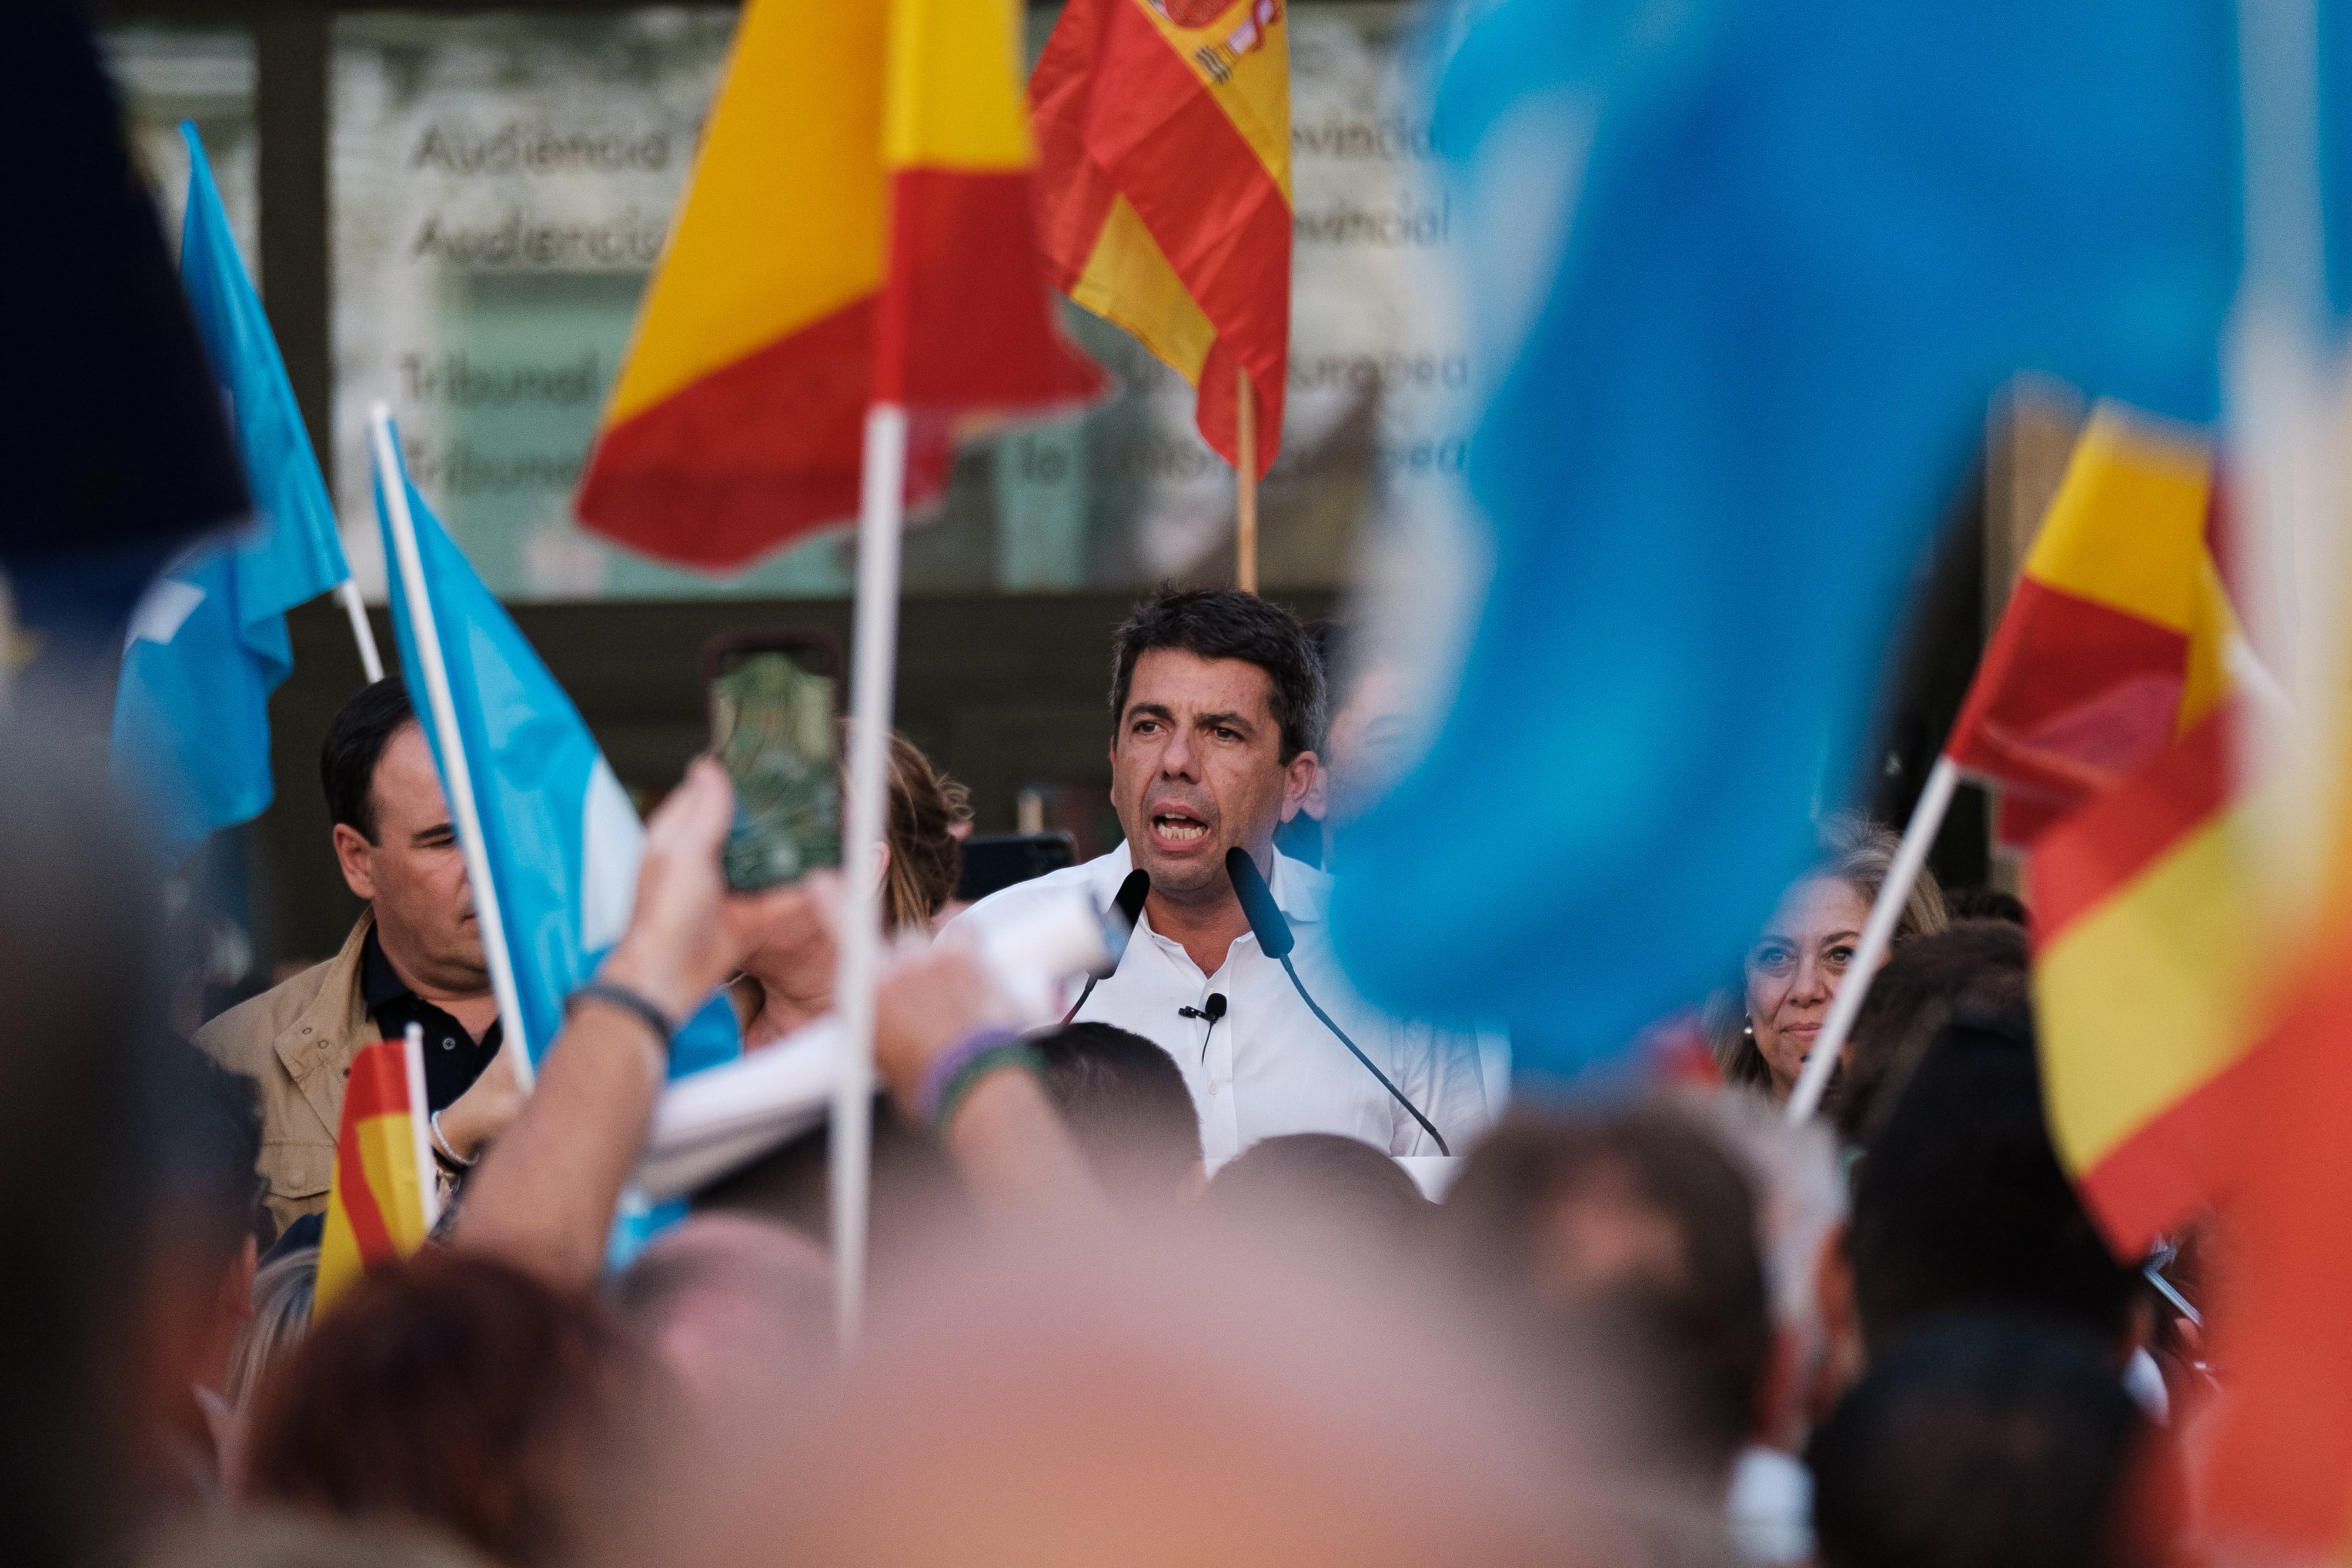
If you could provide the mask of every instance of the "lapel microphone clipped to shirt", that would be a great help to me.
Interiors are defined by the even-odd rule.
[[[1202,1007],[1185,1006],[1178,1008],[1179,1017],[1206,1019],[1207,1027],[1202,1033],[1202,1060],[1205,1063],[1210,1039],[1216,1024],[1226,1014],[1228,1000],[1223,993],[1212,992],[1205,998]]]
[[[1290,956],[1296,938],[1249,852],[1236,845],[1226,852],[1225,866],[1234,892],[1262,951],[1279,962],[1298,994],[1317,1017],[1431,1136],[1443,1155],[1451,1155],[1445,1140],[1427,1116],[1381,1071],[1310,995],[1294,967]]]

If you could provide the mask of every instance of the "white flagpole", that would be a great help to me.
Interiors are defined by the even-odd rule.
[[[2317,919],[2340,813],[2346,725],[2345,517],[2352,484],[2344,457],[2347,390],[2346,359],[2324,344],[2320,324],[2327,318],[2319,5],[2313,0],[2241,0],[2237,6],[2244,261],[2225,342],[2223,402],[2242,528],[2231,530],[2252,643],[2273,662],[2287,701],[2249,704],[2238,761],[2250,787],[2265,790],[2273,808],[2253,814],[2255,865],[2275,930]]]
[[[367,682],[372,685],[384,678],[384,668],[363,601],[354,581],[347,577],[333,591],[343,607],[351,622]]]
[[[422,1025],[413,1020],[406,1025],[404,1035],[404,1061],[414,1147],[415,1165],[425,1229],[428,1237],[439,1215],[439,1192],[430,1140],[430,1112],[425,1081]]]
[[[877,402],[869,408],[865,426],[852,669],[852,721],[843,855],[845,894],[839,941],[835,1004],[842,1029],[829,1133],[831,1225],[840,1348],[845,1359],[855,1351],[859,1331],[866,1257],[876,982],[881,936],[880,886],[873,873],[884,840],[887,747],[893,713],[908,426],[904,407]]]
[[[479,930],[508,1046],[513,1048],[516,1076],[525,1092],[531,1088],[534,1077],[509,947],[488,862],[478,806],[407,498],[404,473],[397,459],[388,406],[379,401],[372,410],[370,426],[373,453],[426,691],[425,695],[446,775],[450,806],[472,892]]]
[[[1890,868],[1869,913],[1858,946],[1787,1105],[1788,1122],[1801,1124],[1814,1115],[1875,974],[1890,948],[1893,934],[1950,804],[1958,780],[1958,769],[1948,756],[1939,754],[1924,787]]]

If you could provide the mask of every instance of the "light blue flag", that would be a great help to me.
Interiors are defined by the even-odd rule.
[[[112,728],[111,758],[116,775],[144,806],[168,854],[178,860],[214,831],[256,817],[273,799],[266,703],[292,666],[284,613],[349,577],[323,479],[268,322],[240,259],[194,128],[183,124],[192,161],[181,257],[181,279],[234,432],[255,514],[241,536],[200,547],[160,578],[132,618],[124,653]]]
[[[536,1065],[562,1027],[564,1003],[622,935],[632,910],[645,834],[635,809],[570,699],[403,473],[394,479],[404,486],[424,578],[513,971],[524,1043]],[[375,497],[389,570],[391,609],[404,680],[448,794],[452,759],[444,753],[419,653],[420,639],[379,474]],[[735,1018],[722,992],[678,1033],[669,1064],[673,1078],[735,1057],[741,1050]]]
[[[1470,486],[1492,530],[1493,572],[1452,705],[1423,763],[1342,841],[1330,920],[1339,954],[1365,995],[1403,1014],[1504,1016],[1520,1061],[1571,1070],[1724,980],[1811,847],[1811,805],[1846,796],[1871,695],[1891,653],[1906,583],[1979,446],[1990,398],[2013,372],[2036,369],[2169,416],[2210,421],[2218,406],[2217,344],[2240,268],[2233,7],[2220,0],[1504,0],[1467,31],[1439,87],[1433,130],[1489,239],[1480,280],[1532,277],[1535,298],[1493,310],[1498,379],[1471,446]]]

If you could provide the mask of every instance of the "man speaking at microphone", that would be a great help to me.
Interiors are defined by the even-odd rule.
[[[1328,877],[1274,850],[1275,829],[1298,810],[1316,778],[1315,741],[1323,714],[1323,675],[1302,628],[1286,612],[1246,592],[1165,590],[1134,612],[1114,638],[1112,800],[1127,841],[1098,859],[993,894],[959,918],[983,925],[1017,915],[1046,888],[1080,885],[1105,909],[1150,883],[1132,938],[1116,972],[1087,988],[1074,1017],[1112,1024],[1155,1040],[1181,1067],[1200,1114],[1205,1163],[1213,1170],[1265,1136],[1305,1132],[1339,1133],[1401,1155],[1461,1152],[1488,1117],[1475,1034],[1386,1018],[1354,995],[1331,952],[1324,914]],[[1286,965],[1259,942],[1226,862],[1237,847],[1263,879],[1295,945]]]

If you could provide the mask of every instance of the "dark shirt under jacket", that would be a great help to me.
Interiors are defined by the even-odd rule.
[[[496,1055],[502,1039],[502,1025],[495,1019],[478,1042],[452,1015],[413,993],[390,963],[373,927],[367,936],[362,956],[362,987],[363,1002],[385,1038],[399,1038],[412,1020],[422,1027],[426,1097],[430,1110],[443,1110],[468,1088]]]

